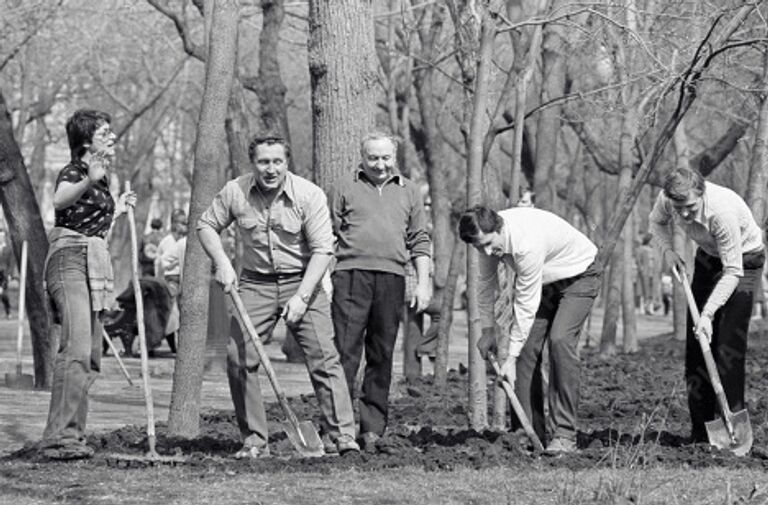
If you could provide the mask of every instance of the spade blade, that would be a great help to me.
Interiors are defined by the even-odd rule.
[[[705,423],[705,425],[710,444],[721,449],[727,450],[738,456],[745,456],[750,450],[753,443],[753,436],[752,429],[747,410],[742,410],[728,415],[735,434],[732,439],[723,418],[719,418]]]

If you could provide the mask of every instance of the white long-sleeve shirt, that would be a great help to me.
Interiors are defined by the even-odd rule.
[[[597,248],[587,237],[559,216],[541,209],[517,207],[499,212],[504,222],[501,234],[504,246],[504,253],[500,258],[480,253],[479,268],[479,309],[482,326],[489,329],[495,326],[494,305],[498,288],[497,267],[500,260],[506,265],[509,282],[514,286],[513,311],[514,317],[510,337],[510,357],[517,357],[529,335],[541,300],[542,286],[583,273],[595,259]]]
[[[702,311],[710,316],[730,298],[738,283],[738,278],[743,277],[743,254],[761,250],[763,246],[761,230],[744,200],[733,190],[705,181],[705,188],[698,212],[690,223],[680,219],[669,198],[661,191],[649,216],[649,223],[652,234],[662,253],[673,248],[672,226],[678,226],[706,253],[721,260],[723,267],[723,275],[712,291]]]

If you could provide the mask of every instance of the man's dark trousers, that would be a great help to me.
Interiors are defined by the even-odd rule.
[[[745,362],[749,324],[752,312],[755,289],[761,289],[761,277],[764,260],[764,251],[743,254],[744,274],[730,298],[714,315],[712,323],[713,331],[711,347],[714,360],[731,410],[738,411],[744,408]],[[689,313],[687,325],[685,372],[692,427],[691,437],[695,441],[707,441],[705,422],[713,420],[720,414],[699,343],[694,334],[692,318]],[[693,279],[691,286],[696,304],[701,311],[722,273],[722,264],[719,258],[711,256],[699,249],[696,254]]]
[[[356,374],[365,348],[366,363],[361,395],[359,399],[360,432],[382,435],[386,428],[388,416],[388,398],[392,372],[392,359],[404,297],[405,282],[404,276],[386,272],[354,269],[335,271],[332,277],[333,288],[332,316],[335,334],[335,342],[338,349],[351,395],[354,396]]]
[[[542,297],[533,326],[517,360],[516,371],[516,393],[539,438],[545,441],[547,431],[552,434],[552,438],[563,438],[576,441],[576,418],[579,399],[580,375],[580,364],[577,349],[579,335],[599,290],[601,277],[592,265],[582,274],[545,285],[542,289]],[[549,430],[544,415],[544,400],[541,370],[543,348],[548,342],[549,348],[549,383],[548,392],[549,414]],[[516,430],[520,425],[513,412],[512,428]]]

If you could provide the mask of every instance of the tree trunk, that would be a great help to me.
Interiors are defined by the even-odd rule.
[[[0,201],[5,216],[12,245],[18,263],[20,264],[22,241],[28,241],[28,270],[25,303],[31,334],[35,388],[46,389],[51,385],[52,371],[52,353],[50,335],[50,322],[47,308],[47,296],[43,288],[44,282],[44,266],[48,248],[48,242],[39,209],[20,149],[14,138],[14,134],[11,120],[4,97],[0,91]]]
[[[467,141],[467,203],[469,207],[482,203],[483,140],[487,126],[485,109],[488,96],[490,69],[495,31],[495,27],[487,12],[483,11],[481,16],[479,52],[477,56],[477,68],[474,81],[474,92],[471,102],[467,99],[465,113],[469,127]],[[467,256],[468,329],[469,333],[468,345],[470,426],[475,429],[482,429],[488,425],[486,378],[485,364],[476,346],[481,334],[481,324],[477,298],[478,284],[479,252],[473,247],[469,247]]]
[[[768,142],[768,101],[764,98],[768,92],[768,51],[764,50],[763,61],[763,76],[761,84],[762,102],[760,109],[750,164],[748,186],[746,201],[749,206],[756,221],[762,228],[765,217],[766,187],[768,164],[768,154],[765,147]]]
[[[675,280],[673,283],[673,330],[675,339],[681,341],[685,341],[687,332],[687,317],[688,311],[687,300],[685,292],[680,283]],[[683,168],[690,166],[689,149],[684,120],[680,124],[673,137],[673,142],[676,158],[676,166]],[[680,228],[671,223],[673,242],[673,250],[685,260],[687,256],[686,253],[688,239]],[[669,271],[672,265],[663,265]]]
[[[465,259],[466,245],[457,237],[455,237],[451,257],[448,276],[442,300],[441,313],[438,329],[438,336],[435,365],[435,384],[441,388],[445,388],[447,381],[449,347],[450,333],[453,320],[453,309],[458,277],[461,270],[461,266]]]
[[[558,142],[560,135],[560,106],[550,106],[540,111],[538,123],[536,130],[536,157],[534,179],[534,190],[536,194],[536,206],[547,210],[556,211],[555,176],[555,170]],[[564,62],[560,52],[562,41],[558,25],[547,25],[542,46],[542,66],[541,103],[563,95],[565,86],[565,73]]]
[[[374,126],[374,106],[376,102],[376,85],[377,77],[374,42],[373,8],[371,0],[309,0],[309,64],[312,92],[313,138],[313,168],[316,182],[327,192],[338,177],[354,169],[360,162],[359,139]]]
[[[214,0],[204,89],[196,145],[189,222],[193,226],[221,186],[222,170],[227,161],[225,125],[228,102],[233,80],[238,29],[239,8],[237,0]],[[194,437],[199,433],[200,394],[203,374],[209,300],[210,263],[196,235],[192,232],[188,237],[184,271],[196,274],[184,276],[180,302],[181,322],[169,417],[169,431],[173,436]]]

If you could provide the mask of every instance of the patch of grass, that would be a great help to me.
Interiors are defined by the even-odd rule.
[[[578,471],[542,469],[534,463],[529,470],[502,468],[432,472],[411,468],[372,472],[348,470],[327,474],[297,473],[264,475],[226,470],[162,467],[137,470],[122,470],[87,464],[36,465],[0,463],[0,502],[27,505],[58,503],[101,504],[203,504],[207,505],[264,504],[320,505],[325,503],[379,505],[402,504],[470,504],[485,505],[610,503],[615,504],[708,504],[765,503],[766,495],[754,492],[755,483],[765,481],[764,473],[757,471],[711,469],[701,470],[679,469],[611,469]],[[618,488],[617,484],[634,483],[631,487]]]

